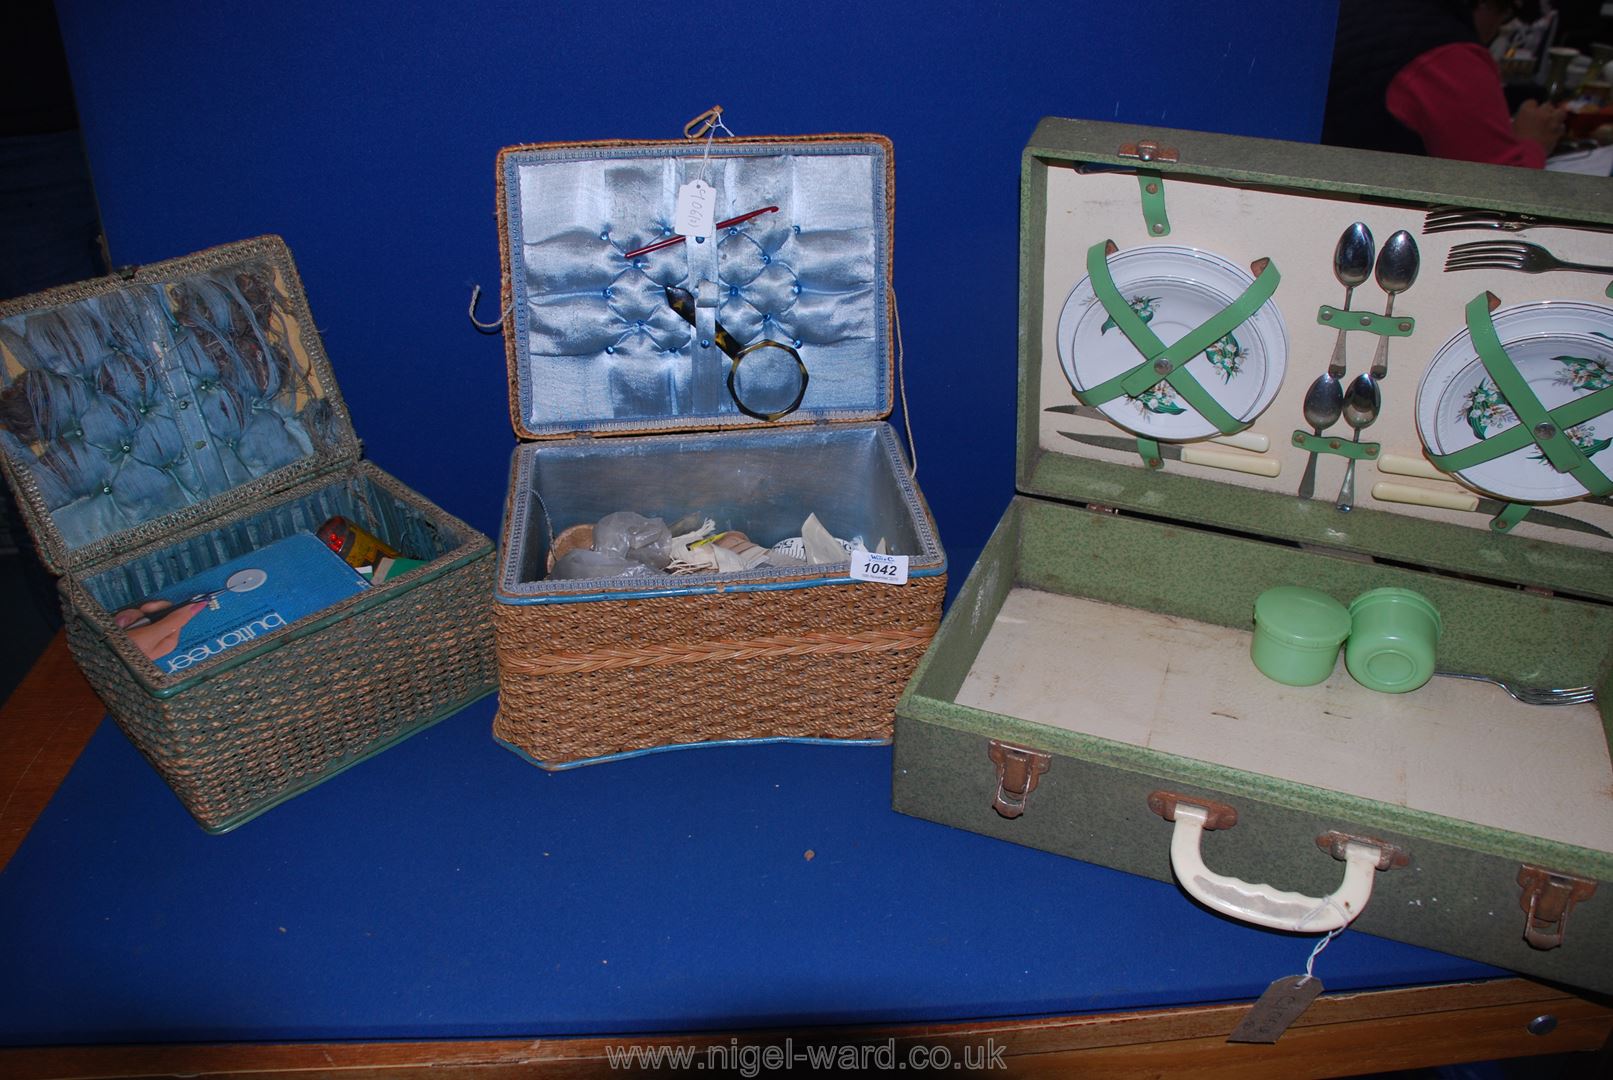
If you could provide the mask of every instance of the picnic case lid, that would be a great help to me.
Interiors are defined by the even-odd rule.
[[[0,461],[46,564],[58,574],[127,553],[197,522],[211,520],[358,459],[360,448],[290,253],[281,237],[263,236],[0,303]]]
[[[1016,487],[1026,494],[1105,505],[1164,518],[1606,602],[1613,593],[1613,507],[1586,499],[1513,507],[1511,520],[1491,519],[1510,500],[1434,469],[1420,434],[1438,387],[1426,387],[1432,357],[1447,371],[1465,338],[1475,299],[1493,293],[1500,337],[1510,345],[1506,316],[1568,310],[1613,320],[1608,277],[1566,272],[1443,271],[1444,259],[1456,242],[1518,237],[1500,232],[1420,232],[1430,207],[1453,205],[1539,215],[1561,225],[1523,234],[1565,258],[1609,262],[1609,234],[1573,226],[1613,224],[1613,205],[1605,179],[1231,136],[1049,117],[1037,129],[1022,159],[1020,380]],[[1244,402],[1230,442],[1168,383],[1135,369],[1133,392],[1095,401],[1112,372],[1090,358],[1118,355],[1123,328],[1101,303],[1091,272],[1098,263],[1112,273],[1120,297],[1162,346],[1187,336],[1206,307],[1177,323],[1171,303],[1213,289],[1230,298],[1248,281],[1253,315],[1186,363],[1209,396]],[[1352,449],[1352,428],[1339,421],[1316,440],[1301,407],[1306,389],[1326,368],[1338,338],[1345,338],[1346,385],[1367,368],[1380,342],[1389,342],[1381,408]],[[1385,318],[1386,294],[1372,278],[1356,288],[1347,316],[1331,260],[1341,231],[1357,220],[1369,224],[1379,251],[1397,229],[1410,232],[1420,249],[1421,270]],[[1602,413],[1593,392],[1613,381],[1613,346],[1592,334],[1574,347],[1591,372],[1570,386],[1541,389],[1598,412],[1573,433],[1584,455],[1612,473],[1613,415]],[[1234,393],[1249,372],[1280,353],[1287,367],[1275,384]],[[1341,514],[1333,497],[1350,454],[1356,459],[1355,509]],[[1295,493],[1316,442],[1323,442],[1313,499]],[[1489,417],[1448,409],[1436,421],[1460,430]],[[1340,322],[1363,319],[1373,326],[1341,333]],[[1156,437],[1144,442],[1115,418]]]
[[[881,135],[834,135],[534,144],[504,148],[497,158],[498,209],[504,278],[502,292],[512,425],[521,439],[745,428],[884,418],[893,405],[892,263],[894,179],[892,144]],[[773,419],[743,413],[726,385],[733,364],[717,347],[700,347],[700,334],[669,304],[668,287],[687,290],[691,301],[715,309],[716,322],[741,346],[771,340],[796,350],[808,376],[799,407]],[[672,224],[680,188],[699,178],[713,189],[715,223],[747,218],[714,231],[709,249],[678,237]],[[672,241],[644,254],[632,254],[661,241]]]

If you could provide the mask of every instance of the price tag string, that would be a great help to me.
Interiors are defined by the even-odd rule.
[[[1343,910],[1332,897],[1327,897],[1314,909],[1297,922],[1297,926],[1302,927],[1318,914],[1330,907],[1345,918],[1339,926],[1328,932],[1319,939],[1311,951],[1305,964],[1304,976],[1301,985],[1314,978],[1314,967],[1316,959],[1332,940],[1346,929],[1350,921],[1348,913]]]
[[[1318,956],[1334,938],[1343,932],[1346,927],[1340,926],[1330,931],[1319,940],[1313,948],[1306,962],[1304,980],[1308,981],[1314,978],[1314,965]]]

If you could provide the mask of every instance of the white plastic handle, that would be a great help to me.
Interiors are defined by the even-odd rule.
[[[1267,435],[1250,430],[1246,430],[1227,435],[1211,437],[1210,442],[1216,444],[1232,447],[1257,453],[1265,453],[1269,451],[1270,441]]]
[[[1287,931],[1326,932],[1346,926],[1361,912],[1370,897],[1381,853],[1375,846],[1347,840],[1344,851],[1345,873],[1339,889],[1325,897],[1314,897],[1211,872],[1204,864],[1199,846],[1209,811],[1190,804],[1176,804],[1171,849],[1172,868],[1187,893],[1215,911],[1249,923]]]
[[[1384,454],[1377,461],[1378,471],[1382,473],[1438,480],[1452,481],[1453,477],[1435,466],[1424,458],[1389,454]]]
[[[1195,445],[1181,446],[1181,460],[1186,463],[1268,477],[1275,477],[1280,474],[1281,462],[1275,459],[1255,457],[1250,455],[1200,447]]]
[[[1462,489],[1450,487],[1437,490],[1429,489],[1418,486],[1388,482],[1377,482],[1371,490],[1375,500],[1464,511],[1473,511],[1479,508],[1479,497]]]

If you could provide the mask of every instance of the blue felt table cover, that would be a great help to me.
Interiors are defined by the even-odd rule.
[[[489,736],[490,698],[224,837],[204,834],[116,728],[104,723],[0,880],[0,1043],[374,1039],[658,1032],[1062,1014],[1253,998],[1275,977],[1301,971],[1315,939],[1245,928],[1199,909],[1171,886],[901,816],[889,810],[889,748],[860,746],[730,746],[656,754],[550,775],[497,748]],[[1332,992],[1503,975],[1482,965],[1348,931],[1323,952],[1315,970]]]

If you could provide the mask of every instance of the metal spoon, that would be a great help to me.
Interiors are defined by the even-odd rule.
[[[1345,397],[1343,384],[1329,372],[1325,372],[1316,378],[1307,390],[1303,400],[1303,412],[1306,423],[1311,426],[1315,435],[1320,437],[1324,431],[1340,420]],[[1309,499],[1313,497],[1319,453],[1311,451],[1298,491],[1299,498]]]
[[[1375,272],[1377,282],[1387,295],[1385,317],[1391,316],[1396,295],[1409,289],[1416,280],[1420,266],[1420,254],[1414,238],[1404,229],[1393,234],[1385,244],[1378,257]],[[1373,378],[1382,380],[1387,374],[1387,360],[1390,337],[1381,336],[1370,368]]]
[[[1343,310],[1349,310],[1354,289],[1365,282],[1371,274],[1374,258],[1374,242],[1370,229],[1363,223],[1358,221],[1349,226],[1340,237],[1334,253],[1333,264],[1335,276],[1346,288]],[[1337,379],[1343,378],[1346,371],[1345,345],[1346,331],[1340,328],[1327,372]]]
[[[1353,380],[1346,391],[1342,411],[1343,419],[1354,431],[1353,441],[1359,443],[1361,430],[1371,425],[1376,419],[1381,408],[1381,391],[1372,375],[1363,373]],[[1353,509],[1354,491],[1354,478],[1356,459],[1352,457],[1348,461],[1344,479],[1335,508],[1341,512],[1348,512]]]

